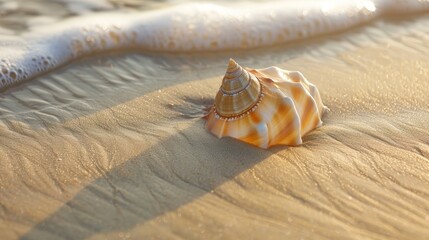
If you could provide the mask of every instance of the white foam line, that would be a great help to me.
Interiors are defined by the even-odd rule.
[[[168,52],[188,52],[245,49],[274,45],[308,38],[317,35],[346,29],[371,20],[388,11],[404,12],[409,11],[418,11],[429,8],[428,1],[417,0],[403,1],[399,0],[395,1],[382,0],[376,3],[368,0],[338,1],[331,0],[302,3],[284,2],[255,3],[228,8],[211,4],[187,4],[167,9],[134,14],[114,13],[76,17],[56,24],[33,30],[18,37],[0,38],[0,90],[9,86],[36,76],[80,57],[93,53],[124,49],[137,48],[144,50]]]

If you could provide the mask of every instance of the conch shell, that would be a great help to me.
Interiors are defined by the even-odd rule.
[[[227,70],[215,99],[215,103],[206,116],[206,128],[217,137],[231,137],[261,148],[268,148],[274,145],[302,145],[302,137],[312,130],[322,125],[321,117],[326,108],[323,104],[317,88],[305,79],[300,72],[287,71],[276,67],[271,67],[263,69],[244,69],[232,59],[230,59]]]

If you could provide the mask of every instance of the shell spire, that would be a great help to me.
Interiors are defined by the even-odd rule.
[[[230,59],[220,88],[216,96],[214,105],[206,117],[206,127],[210,132],[219,137],[231,137],[261,148],[268,148],[274,145],[298,145],[302,143],[302,137],[309,132],[322,125],[321,118],[326,107],[322,103],[320,95],[316,87],[312,84],[299,72],[288,71],[275,67],[271,67],[263,69],[244,69],[232,59]]]
[[[223,117],[227,117],[236,116],[244,113],[253,107],[258,101],[261,91],[261,87],[258,79],[253,75],[239,65],[232,59],[230,59],[225,75],[222,81],[222,84],[215,100],[215,107],[218,114]]]
[[[249,75],[247,71],[246,71],[231,58],[228,65],[227,70],[223,79],[221,88],[224,93],[229,94],[233,94],[238,92],[244,89],[249,83]]]

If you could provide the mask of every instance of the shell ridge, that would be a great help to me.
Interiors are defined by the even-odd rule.
[[[295,122],[297,126],[298,126],[296,130],[297,131],[298,141],[300,145],[302,142],[302,137],[301,130],[302,128],[301,123],[301,119],[296,107],[295,103],[293,102],[292,98],[288,97],[286,100],[291,104],[293,111],[294,115],[296,116],[295,118]]]
[[[329,108],[328,108],[322,104],[321,97],[319,92],[315,85],[311,84],[310,87],[313,93],[311,95],[316,103],[317,106],[319,111],[320,116],[322,116],[327,108],[329,111]],[[315,101],[318,100],[317,102]]]
[[[304,102],[310,101],[311,105],[315,112],[314,116],[309,116],[307,115],[311,113],[306,113],[306,109],[300,108],[298,108],[298,112],[300,117],[305,118],[300,120],[303,121],[304,119],[311,118],[307,121],[314,122],[315,117],[318,119],[316,127],[321,125],[320,123],[323,112],[320,112],[320,111],[319,107],[315,98],[308,89],[303,86],[302,82],[276,82],[278,83],[274,83],[274,85],[278,85],[278,91],[282,93],[283,97],[284,95],[288,96],[292,96],[292,92],[287,91],[285,91],[289,89],[285,87],[290,84],[295,87],[298,87],[304,94],[299,97],[299,99],[295,99],[295,101],[299,102],[306,101]],[[306,126],[305,124],[301,124],[301,128],[303,129],[303,135],[311,131],[310,130],[314,127],[310,126]]]
[[[297,82],[291,82],[294,86],[299,88],[304,94],[299,97],[299,99],[295,99],[295,102],[305,102],[307,105],[303,105],[302,107],[296,107],[300,105],[294,104],[294,105],[297,109],[300,118],[302,135],[304,135],[311,131],[314,127],[313,126],[304,124],[305,119],[311,123],[317,120],[318,125],[322,117],[321,116],[316,101],[312,96],[310,93],[301,83]],[[314,112],[309,112],[307,108],[305,108],[309,103]]]
[[[262,143],[260,143],[260,145],[261,147],[266,149],[269,145],[269,128],[267,124],[268,123],[260,123],[262,124],[257,125],[262,127],[264,131],[264,134],[260,134],[258,135],[262,136]],[[261,130],[261,128],[257,128],[260,130]],[[260,131],[257,132],[260,133]]]
[[[299,121],[296,121],[298,116],[296,110],[293,105],[293,101],[288,98],[284,98],[279,102],[285,105],[283,106],[287,106],[287,112],[283,113],[281,112],[277,112],[275,118],[280,121],[284,123],[284,127],[278,130],[276,135],[271,136],[270,146],[278,144],[290,145],[294,145],[300,142],[300,135],[301,137],[300,131],[295,131],[300,129],[299,126]],[[290,128],[295,129],[289,132]]]

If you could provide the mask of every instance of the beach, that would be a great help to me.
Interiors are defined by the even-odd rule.
[[[96,53],[85,56],[0,92],[0,239],[424,239],[429,238],[429,97],[429,15],[418,13],[379,19],[364,25],[299,41],[266,47],[208,52],[152,52],[142,49]],[[257,148],[230,138],[219,139],[205,130],[203,117],[211,106],[231,56],[243,67],[258,68],[273,66],[300,72],[319,89],[324,104],[330,109],[323,115],[323,125],[305,136],[301,146],[277,146],[266,150]]]

